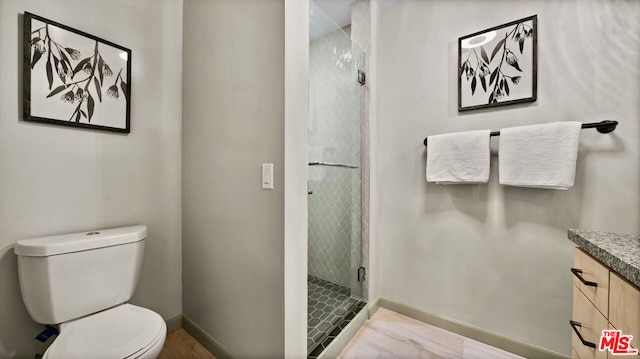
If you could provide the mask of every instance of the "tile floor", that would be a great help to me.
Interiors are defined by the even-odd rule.
[[[322,354],[324,350],[328,348],[331,344],[340,334],[351,322],[365,306],[367,304],[363,302],[357,302],[355,306],[351,308],[344,318],[335,325],[334,329],[327,334],[321,342],[314,347],[308,348],[308,352],[307,359],[316,359]]]
[[[308,316],[307,347],[309,352],[325,339],[329,334],[359,301],[350,297],[350,289],[312,276],[308,276]]]
[[[380,308],[365,324],[338,357],[338,359],[363,359],[410,358],[420,359],[435,358],[460,359],[523,359],[522,357],[488,345],[427,324],[386,309]]]

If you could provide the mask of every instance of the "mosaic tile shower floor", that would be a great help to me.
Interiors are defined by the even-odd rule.
[[[344,320],[349,315],[351,311],[361,303],[358,299],[350,297],[350,289],[312,276],[308,276],[308,317],[307,348],[309,353],[329,336]]]

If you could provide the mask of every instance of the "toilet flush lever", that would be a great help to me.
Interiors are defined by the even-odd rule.
[[[59,333],[58,329],[55,328],[50,326],[47,326],[45,330],[40,333],[35,339],[36,339],[42,342],[46,342],[50,337],[54,335],[58,335]]]

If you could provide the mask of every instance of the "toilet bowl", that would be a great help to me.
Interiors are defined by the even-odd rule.
[[[164,344],[167,327],[161,316],[151,310],[127,303],[136,288],[142,263],[147,229],[144,225],[28,239],[18,241],[14,251],[18,258],[18,268],[21,293],[28,312],[36,322],[59,326],[59,334],[43,355],[46,359],[125,358],[153,359],[158,356]]]

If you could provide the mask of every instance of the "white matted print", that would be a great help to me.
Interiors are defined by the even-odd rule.
[[[535,101],[537,97],[537,16],[535,15],[459,38],[458,45],[458,110],[463,111],[518,103]]]
[[[70,126],[129,133],[130,129],[130,101],[131,51],[118,45],[30,13],[24,14],[24,120],[43,122]]]

